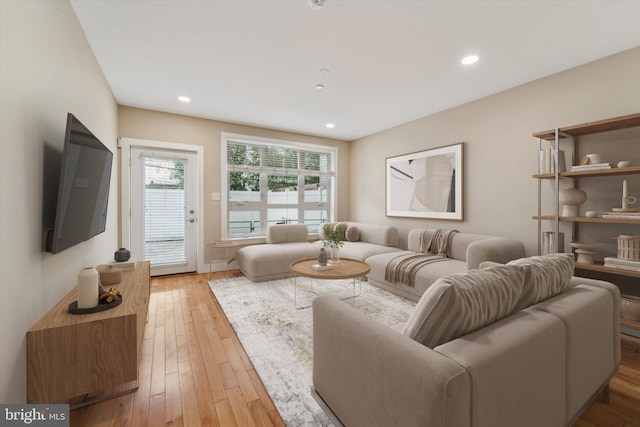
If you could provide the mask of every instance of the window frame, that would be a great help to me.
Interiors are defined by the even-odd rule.
[[[328,173],[329,177],[328,217],[327,222],[335,221],[337,209],[338,167],[338,147],[293,141],[222,132],[221,137],[221,189],[220,196],[221,236],[222,240],[239,241],[249,243],[265,241],[266,236],[267,218],[261,218],[262,234],[257,234],[241,236],[229,235],[228,222],[229,216],[229,170],[227,157],[228,145],[234,143],[242,143],[252,145],[273,146],[330,154],[332,164]],[[235,210],[255,210],[255,206],[260,206],[264,211],[275,207],[292,208],[298,208],[298,222],[304,221],[304,211],[314,205],[318,206],[316,202],[304,202],[304,191],[298,191],[298,200],[297,204],[281,205],[269,205],[267,194],[263,195],[260,202],[249,202]],[[304,174],[298,174],[298,189],[304,188]],[[260,186],[262,191],[264,183],[264,177],[261,173]],[[291,170],[282,169],[282,173],[290,173]],[[310,237],[318,234],[316,232],[309,232]],[[276,173],[281,171],[277,169],[271,170]],[[302,169],[298,164],[298,170]],[[268,169],[267,173],[272,172]]]

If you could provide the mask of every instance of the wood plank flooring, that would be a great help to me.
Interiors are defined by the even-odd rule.
[[[207,284],[208,274],[190,274],[152,278],[148,323],[146,327],[139,370],[139,387],[137,392],[71,411],[70,426],[145,426],[154,427],[162,425],[178,426],[217,426],[222,427],[245,426],[285,426],[252,365]],[[610,404],[594,401],[573,427],[640,427],[640,339],[623,336],[621,370],[611,383]],[[213,279],[224,277],[225,273],[214,273]],[[127,389],[133,384],[126,384],[114,391]],[[239,276],[240,272],[232,271],[230,275]]]

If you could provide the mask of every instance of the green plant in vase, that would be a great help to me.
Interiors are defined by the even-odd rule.
[[[330,255],[330,263],[340,263],[339,253],[339,249],[343,246],[346,239],[345,235],[345,231],[346,231],[344,227],[332,227],[328,224],[323,225],[323,230],[325,237],[323,241],[323,247],[329,249]]]

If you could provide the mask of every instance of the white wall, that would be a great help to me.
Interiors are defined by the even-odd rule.
[[[73,112],[115,155],[117,136],[117,105],[71,8],[67,1],[34,0],[1,0],[0,5],[0,300],[0,403],[18,403],[26,401],[26,356],[25,335],[28,329],[75,285],[77,273],[81,268],[102,263],[112,258],[117,246],[117,168],[114,160],[106,232],[54,256],[43,251],[44,228],[51,220],[51,201],[55,206],[56,181],[43,172],[51,167],[56,168],[62,151],[67,112]]]
[[[535,132],[640,112],[640,47],[464,105],[417,120],[355,141],[351,148],[350,220],[394,224],[404,240],[410,228],[455,228],[462,231],[515,237],[524,242],[529,256],[537,252],[537,224],[531,217],[537,213],[537,181],[531,177],[537,170],[537,140],[531,136]],[[385,217],[385,158],[460,142],[466,142],[464,165],[465,221],[457,222]],[[634,164],[640,164],[640,129],[635,129],[633,138],[627,134],[618,137],[632,142],[618,145],[612,144],[598,147],[605,161],[634,160]],[[640,196],[640,177],[631,177],[630,195]],[[609,189],[618,188],[617,183],[609,183]],[[593,197],[587,202],[595,209]],[[610,229],[609,237],[618,233]],[[542,230],[550,230],[549,223]]]

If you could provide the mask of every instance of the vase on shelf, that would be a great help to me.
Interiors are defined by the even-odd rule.
[[[114,260],[117,262],[124,262],[129,260],[131,255],[130,256],[130,251],[124,248],[119,248],[114,254]]]
[[[582,190],[573,187],[559,190],[559,201],[562,206],[561,215],[559,216],[566,217],[574,217],[578,216],[578,211],[579,205],[583,204],[586,201],[587,197],[586,193]]]

